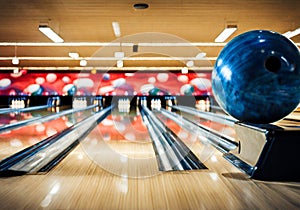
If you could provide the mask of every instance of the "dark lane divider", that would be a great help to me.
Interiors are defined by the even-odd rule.
[[[167,127],[146,107],[142,105],[142,111],[144,123],[146,124],[152,140],[154,149],[157,155],[159,168],[161,171],[182,170],[208,169],[207,168],[188,147],[182,142],[178,136]]]

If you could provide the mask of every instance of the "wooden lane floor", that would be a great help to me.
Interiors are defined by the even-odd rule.
[[[154,160],[155,155],[149,138],[143,133],[144,127],[133,124],[129,126],[124,118],[119,121],[115,119],[114,125],[109,121],[104,121],[105,126],[93,131],[82,144],[69,154],[63,161],[47,174],[39,175],[29,175],[16,177],[0,178],[0,201],[2,209],[296,209],[300,207],[300,184],[288,182],[263,182],[250,179],[221,157],[221,153],[208,147],[197,141],[190,142],[191,149],[201,158],[202,152],[210,150],[204,163],[209,169],[185,172],[159,172]],[[103,145],[115,153],[121,161],[120,162],[112,161],[112,156],[106,154]],[[103,155],[101,157],[107,165],[102,165],[90,155],[97,152]],[[138,174],[135,170],[148,171],[149,176],[130,177],[129,174]],[[142,164],[137,167],[129,161],[142,160]],[[131,130],[135,130],[141,135],[129,136]],[[88,149],[93,145],[92,152]],[[113,126],[117,131],[113,133]],[[120,170],[111,171],[116,168]],[[123,135],[123,139],[118,138]],[[102,145],[98,149],[97,145]],[[124,124],[128,126],[124,128]]]
[[[150,177],[142,178],[130,178],[118,176],[108,172],[100,167],[87,157],[81,146],[80,146],[68,156],[53,170],[47,174],[43,175],[31,175],[18,177],[4,178],[0,178],[0,202],[3,209],[117,209],[295,209],[299,208],[300,202],[300,187],[298,183],[261,182],[247,179],[246,177],[223,159],[217,151],[212,158],[204,162],[210,169],[206,171],[181,172],[161,173]],[[133,148],[140,149],[137,147],[133,147],[129,142],[128,149],[131,153]],[[119,144],[127,144],[123,142]]]

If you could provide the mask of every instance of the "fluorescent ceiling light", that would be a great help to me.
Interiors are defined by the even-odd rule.
[[[18,65],[19,63],[19,59],[17,57],[13,57],[12,62],[13,65]]]
[[[14,74],[18,74],[19,73],[19,69],[18,68],[14,68],[13,71]]]
[[[86,60],[99,61],[112,61],[121,60],[140,61],[172,61],[176,60],[181,61],[186,61],[201,60],[194,57],[126,57],[122,58],[110,57],[85,57]],[[47,61],[54,60],[58,60],[62,61],[63,60],[67,61],[74,60],[70,57],[16,57],[20,60],[36,60],[34,61],[43,60],[49,60]],[[0,61],[8,60],[12,60],[14,58],[12,57],[1,57],[0,55]],[[205,60],[215,60],[218,58],[216,57],[206,57]]]
[[[70,57],[74,59],[78,59],[79,58],[79,54],[77,53],[70,52],[69,55]]]
[[[83,58],[80,62],[80,66],[86,66],[87,65],[87,61],[84,59]]]
[[[53,41],[53,42],[58,43],[64,42],[64,40],[50,28],[47,26],[39,26],[39,30],[46,36]]]
[[[124,58],[124,54],[125,56],[124,52],[115,52],[114,54],[115,58]]]
[[[117,66],[118,68],[122,68],[123,66],[123,61],[122,60],[118,60],[117,62]]]
[[[188,72],[188,68],[187,67],[183,67],[181,70],[182,75],[183,74],[187,74]]]
[[[293,31],[289,31],[283,34],[282,35],[288,38],[291,38],[300,34],[300,28],[297,29]]]
[[[47,46],[54,47],[78,47],[90,47],[88,46],[95,47],[132,47],[137,44],[137,43],[123,42],[67,42],[61,43],[41,42],[0,42],[0,46],[26,46],[26,47],[30,46],[49,47]],[[138,44],[139,48],[140,46],[145,47],[189,47],[193,46],[206,47],[222,47],[226,45],[226,43],[204,42],[179,43],[163,43],[159,42],[153,43],[154,42],[150,43],[138,43]]]
[[[116,37],[120,37],[121,35],[120,26],[118,22],[112,22],[112,25],[114,33]]]
[[[196,59],[200,59],[205,57],[206,55],[206,53],[202,52],[200,54],[199,52],[196,56]]]
[[[190,60],[191,61],[187,61],[186,64],[187,67],[191,67],[194,66],[194,61]]]
[[[223,42],[237,30],[237,26],[235,25],[228,25],[218,36],[215,40],[215,42]]]

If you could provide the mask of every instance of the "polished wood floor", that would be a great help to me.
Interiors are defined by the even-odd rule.
[[[174,130],[178,135],[208,168],[204,170],[165,172],[159,172],[154,150],[145,126],[143,126],[140,118],[133,118],[138,124],[130,124],[131,119],[124,116],[115,116],[103,122],[107,126],[99,127],[91,132],[84,141],[59,164],[48,173],[13,177],[0,177],[0,209],[110,209],[126,209],[130,210],[139,209],[155,209],[159,210],[166,209],[174,210],[179,209],[264,209],[300,209],[300,182],[264,182],[251,179],[224,159],[221,153],[196,137],[173,125]],[[35,125],[20,129],[13,136],[8,132],[0,135],[0,160],[51,135],[67,126],[63,119],[57,119],[54,125],[48,130],[44,130],[42,125]],[[231,129],[212,124],[207,125],[229,135],[234,135]],[[38,130],[45,132],[39,136]],[[122,140],[122,136],[127,138]]]
[[[49,173],[40,175],[28,175],[16,177],[0,178],[0,209],[160,209],[269,209],[300,209],[300,183],[282,182],[263,182],[250,179],[223,159],[218,151],[213,151],[205,162],[209,170],[203,170],[186,172],[166,172],[162,173],[156,170],[154,159],[155,155],[150,142],[118,141],[105,141],[107,146],[129,160],[133,160],[133,165],[124,160],[120,162],[108,161],[112,157],[103,155],[104,161],[112,163],[111,168],[122,170],[122,174],[116,174],[116,171],[108,171],[108,166],[100,167],[98,162],[90,158],[91,153],[86,151],[90,142],[88,140],[78,147]],[[198,155],[203,152],[203,145],[196,141],[192,146],[193,151]],[[143,176],[137,172],[130,172],[133,170],[148,170],[148,176]],[[144,159],[138,169],[134,164],[134,159]],[[139,174],[139,177],[126,176],[126,174]],[[105,151],[99,151],[102,155]]]

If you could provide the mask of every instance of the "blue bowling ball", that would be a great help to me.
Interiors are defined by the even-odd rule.
[[[282,119],[294,110],[300,102],[300,55],[298,47],[289,39],[276,32],[261,30],[256,30],[247,32],[236,37],[226,45],[220,53],[216,61],[212,75],[212,88],[216,100],[223,109],[229,114],[240,121],[259,124],[271,123]]]

